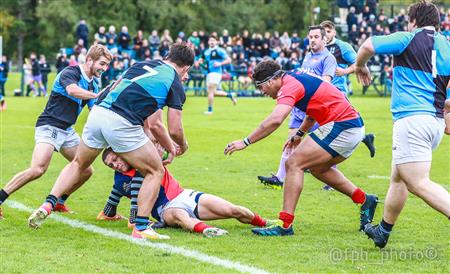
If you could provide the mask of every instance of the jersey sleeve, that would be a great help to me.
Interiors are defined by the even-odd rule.
[[[69,67],[65,69],[61,72],[61,74],[59,80],[60,83],[63,88],[68,88],[66,87],[72,84],[76,84],[76,86],[81,78],[80,73],[76,67]]]
[[[346,43],[342,43],[340,46],[342,54],[342,58],[350,65],[355,63],[356,61],[356,56],[357,56],[356,52],[350,44]]]
[[[277,100],[277,104],[281,104],[288,105],[293,107],[300,99],[304,97],[305,93],[305,90],[303,85],[293,77],[289,75],[286,75],[283,79],[283,84],[281,88],[278,93]]]
[[[166,105],[170,108],[181,110],[185,102],[186,98],[185,92],[183,87],[181,83],[177,78],[173,83],[169,91],[167,98]]]
[[[228,58],[228,55],[225,49],[221,48],[220,47],[219,53],[221,58],[224,60]]]
[[[97,100],[97,98],[92,99],[88,100],[87,105],[87,106],[90,110],[95,104]]]
[[[337,67],[337,62],[335,58],[335,57],[330,54],[330,55],[325,58],[324,60],[323,69],[323,74],[320,76],[330,76],[333,78],[334,78],[336,69]]]
[[[372,36],[371,40],[376,54],[389,54],[398,55],[402,53],[408,45],[414,36],[414,34],[407,32],[396,32],[396,33],[384,36]]]

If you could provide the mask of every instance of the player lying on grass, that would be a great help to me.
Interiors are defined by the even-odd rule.
[[[310,169],[312,175],[350,198],[357,204],[361,204],[360,223],[360,231],[368,223],[372,221],[377,203],[377,196],[367,194],[346,178],[342,172],[331,167],[349,158],[363,138],[365,133],[363,120],[347,99],[344,94],[335,87],[317,77],[301,72],[284,72],[276,61],[268,59],[259,63],[254,70],[253,79],[257,88],[265,94],[277,100],[277,104],[273,111],[252,134],[242,140],[237,140],[228,144],[224,151],[225,155],[241,150],[271,134],[280,126],[290,113],[293,107],[297,107],[307,114],[297,133],[287,140],[285,149],[294,150],[286,162],[287,174],[284,189],[284,195],[283,208],[279,215],[279,220],[276,225],[266,228],[253,228],[253,233],[264,236],[276,236],[293,235],[294,231],[292,226],[295,210],[303,188],[305,170]],[[307,132],[317,122],[320,126],[308,136]]]
[[[262,227],[273,224],[272,222],[262,218],[257,214],[244,207],[233,204],[217,196],[189,189],[183,189],[177,181],[172,176],[166,167],[165,171],[157,199],[151,211],[152,217],[162,224],[162,226],[181,227],[187,230],[202,234],[208,237],[214,237],[229,234],[226,230],[207,225],[202,221],[234,218],[242,223]],[[137,197],[143,178],[143,176],[109,148],[104,150],[102,157],[105,164],[111,168],[127,176],[129,180],[120,179],[122,186],[117,188],[125,190],[126,196],[131,196],[131,204],[129,226],[132,227],[136,218],[137,208]],[[118,220],[123,219],[116,212],[117,204],[108,202],[102,212],[98,215],[97,219],[104,220]]]

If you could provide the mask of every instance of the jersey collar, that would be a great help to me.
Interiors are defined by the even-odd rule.
[[[91,82],[94,78],[95,77],[90,78],[87,76],[84,70],[82,65],[80,65],[82,64],[78,65],[80,70],[83,77],[86,81]]]

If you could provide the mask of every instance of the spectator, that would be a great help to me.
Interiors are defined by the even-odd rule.
[[[157,53],[161,55],[159,56],[165,57],[169,50],[170,44],[169,46],[169,42],[168,40],[164,40],[163,42],[162,40],[161,46],[160,46],[158,51],[160,51]]]
[[[49,64],[47,64],[45,55],[40,55],[40,62],[39,60],[41,74],[42,76],[42,82],[45,89],[46,90],[48,90],[47,86],[48,80],[48,75],[51,71],[51,68]]]
[[[161,37],[161,43],[165,42],[166,41],[169,47],[172,43],[173,45],[173,40],[171,36],[170,35],[170,31],[167,29],[165,29],[162,36]]]
[[[348,36],[349,42],[355,45],[357,44],[359,37],[359,35],[357,30],[357,26],[354,24],[353,26],[352,24],[350,31],[349,29]]]
[[[189,42],[193,44],[195,48],[198,48],[200,44],[200,38],[198,37],[198,33],[197,31],[193,31],[191,36],[188,39]]]
[[[185,33],[182,31],[181,30],[178,34],[178,35],[176,39],[176,43],[181,42],[187,41],[186,40]]]
[[[83,19],[81,19],[76,29],[76,36],[77,40],[80,39],[84,40],[83,41],[83,45],[87,47],[88,47],[88,44],[89,30],[85,20]]]
[[[67,56],[64,52],[63,54],[59,54],[57,57],[56,65],[57,73],[61,72],[65,67],[69,66],[69,61],[67,60]]]
[[[32,52],[30,55],[32,77],[31,88],[33,91],[35,96],[40,96],[42,91],[44,96],[47,96],[47,93],[42,82],[42,74],[41,74],[39,61],[37,58],[36,54]],[[36,83],[38,86],[37,90],[36,88]]]
[[[143,39],[143,34],[142,30],[138,30],[137,34],[136,35],[133,39],[133,49],[135,53],[135,56],[139,56],[140,51],[142,46],[143,46],[143,42],[144,38]]]
[[[248,30],[244,30],[243,33],[242,37],[244,49],[245,50],[247,51],[249,49],[252,42],[252,39],[251,38]]]
[[[350,7],[349,12],[347,16],[346,23],[347,21],[348,29],[350,29],[353,25],[357,26],[358,24],[358,20],[357,16],[355,12],[355,7],[351,6],[353,7]]]
[[[159,51],[155,51],[154,53],[153,51],[153,59],[156,60],[162,60],[163,58]],[[167,44],[168,42],[166,41],[165,43]],[[167,54],[167,51],[164,53]]]
[[[374,14],[378,14],[377,13],[378,0],[367,0],[366,3],[366,4],[369,8],[370,13],[376,15]]]
[[[339,13],[340,23],[342,24],[346,23],[346,20],[348,13],[350,5],[350,4],[349,0],[337,0],[337,5],[339,9]]]
[[[208,34],[207,36],[203,30],[200,30],[198,34],[200,41],[201,44],[202,42],[204,46],[205,45],[208,43],[209,38]]]
[[[5,96],[5,84],[7,80],[8,76],[9,69],[9,65],[6,56],[2,56],[2,59],[0,63],[0,94],[1,96]]]
[[[131,38],[128,32],[128,30],[127,26],[122,26],[121,31],[118,35],[118,38],[119,52],[126,51],[130,50],[129,49],[129,45]]]
[[[195,95],[199,94],[199,91],[202,90],[202,85],[205,78],[205,73],[200,65],[198,61],[196,61],[192,67],[189,72],[189,79],[187,83],[186,84],[188,87],[192,80],[194,91]]]
[[[153,30],[150,35],[148,41],[149,39],[150,48],[152,52],[157,51],[159,47],[161,42],[160,38],[159,38],[157,30]]]
[[[371,14],[369,6],[365,5],[367,6],[364,6],[364,8],[362,12],[362,20],[367,22],[368,21]]]
[[[277,63],[279,63],[281,65],[282,69],[286,69],[287,68],[286,65],[287,64],[289,60],[286,58],[285,53],[284,51],[280,51],[279,54],[279,56],[275,59]]]
[[[290,57],[288,61],[285,66],[286,66],[286,70],[291,70],[296,69],[300,67],[300,64],[297,52],[296,53],[295,51],[290,53]]]
[[[276,31],[275,30],[273,37],[271,37],[270,42],[269,44],[270,48],[275,48],[280,47],[281,49],[282,45],[282,44],[280,40],[279,33]]]
[[[291,40],[288,34],[288,32],[284,32],[282,36],[281,35],[280,40],[282,45],[282,49],[287,50],[290,48],[291,44]]]
[[[117,43],[117,34],[115,33],[116,29],[113,25],[110,25],[108,31],[109,32],[105,34],[107,42],[108,49]]]
[[[71,55],[69,61],[69,66],[76,66],[78,65],[77,60],[75,55]]]
[[[229,35],[229,33],[227,29],[224,29],[220,38],[220,43],[219,43],[222,47],[226,48],[231,47],[231,39]]]
[[[24,78],[24,83],[26,87],[26,96],[30,96],[29,95],[32,89],[31,88],[31,84],[33,83],[32,72],[32,66],[30,61],[27,57],[26,59],[25,57],[23,66]]]
[[[106,45],[107,41],[107,38],[105,32],[106,30],[104,26],[100,26],[98,32],[94,35],[95,43],[101,44],[102,45]]]
[[[145,60],[148,56],[151,60],[151,50],[149,46],[149,43],[147,39],[143,39],[145,40],[142,40],[142,44],[139,50],[136,54],[136,58],[139,60]],[[148,50],[148,54],[147,52]]]
[[[77,58],[77,63],[78,65],[82,65],[86,63],[87,53],[87,52],[86,48],[83,48]]]
[[[85,49],[84,42],[84,40],[83,39],[79,39],[77,43],[74,47],[73,50],[75,55],[77,56],[81,53],[82,49]]]

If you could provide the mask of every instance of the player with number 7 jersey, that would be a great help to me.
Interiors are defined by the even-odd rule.
[[[188,72],[194,61],[194,52],[186,43],[177,43],[172,46],[165,60],[142,62],[136,63],[127,70],[119,81],[110,87],[93,108],[83,129],[82,140],[74,160],[62,170],[44,204],[31,215],[28,221],[29,227],[38,228],[51,212],[57,199],[79,181],[80,174],[94,161],[104,148],[109,147],[133,167],[143,173],[144,179],[138,197],[138,210],[135,229],[132,237],[155,239],[167,239],[167,236],[156,233],[150,226],[148,217],[158,194],[164,171],[163,165],[154,145],[150,142],[144,130],[145,125],[151,131],[156,139],[169,153],[169,159],[164,162],[170,164],[175,154],[183,154],[187,149],[187,142],[185,138],[181,118],[182,107],[186,99],[181,81],[188,79]],[[168,105],[167,118],[169,135],[163,124],[160,110]],[[172,140],[177,144],[179,148],[175,147]]]

